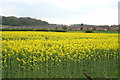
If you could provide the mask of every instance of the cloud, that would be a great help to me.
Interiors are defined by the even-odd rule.
[[[0,7],[0,15],[4,16],[2,15],[7,16],[17,16],[15,11],[16,9],[16,7],[3,7],[5,8]]]
[[[94,11],[89,12],[89,13],[78,16],[74,18],[68,19],[54,18],[42,18],[42,19],[51,23],[54,23],[59,24],[57,23],[64,24],[80,24],[81,23],[95,25],[111,25],[118,24],[118,14],[117,16],[118,12],[117,9],[111,9],[105,8],[107,9],[101,9]]]
[[[66,24],[64,21],[64,20],[57,18],[53,18],[55,17],[51,18],[37,18],[39,19],[43,19],[41,20],[47,21],[52,24]]]
[[[45,20],[46,20],[51,23],[69,24],[78,23],[95,24],[116,24],[118,19],[116,18],[118,17],[117,14],[118,13],[117,10],[118,5],[117,4],[119,0],[0,0],[0,15],[11,16],[18,16],[34,17],[39,18]]]
[[[81,15],[75,18],[69,20],[68,19],[66,23],[71,24],[77,23],[75,24],[82,23],[88,24],[101,25],[111,25],[118,24],[118,10],[116,9],[109,9],[105,8],[107,9],[101,9],[87,13],[88,14]]]
[[[96,6],[94,7],[101,6],[105,6],[111,4],[115,3],[113,2],[118,2],[118,0],[54,0],[54,2],[53,3],[58,6],[65,8],[77,8],[89,6],[89,7]]]

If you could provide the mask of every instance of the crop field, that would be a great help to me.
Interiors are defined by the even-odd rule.
[[[118,78],[118,34],[112,33],[74,33],[70,32],[66,33],[62,32],[44,32],[24,31],[26,32],[20,31],[6,31],[2,32],[2,77],[5,78],[85,78],[84,73],[85,72],[93,77],[100,76],[104,76],[103,73],[105,69],[107,73],[107,75],[111,78]]]

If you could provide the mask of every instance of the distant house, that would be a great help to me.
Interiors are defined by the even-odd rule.
[[[12,29],[17,28],[18,29],[25,28],[29,29],[28,28],[36,30],[37,29],[48,29],[46,30],[54,29],[59,30],[63,29],[64,26],[68,27],[67,28],[67,30],[74,30],[78,31],[83,30],[96,30],[109,31],[120,31],[120,25],[114,25],[110,26],[106,25],[101,25],[97,26],[93,25],[82,25],[82,26],[79,24],[75,25],[69,25],[71,26],[63,25],[52,25],[38,26],[12,26],[4,27],[0,27],[1,28],[5,28]]]

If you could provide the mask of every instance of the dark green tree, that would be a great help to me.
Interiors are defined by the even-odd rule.
[[[83,26],[83,23],[81,23],[81,26]]]
[[[68,27],[64,26],[63,29],[66,30],[67,28]]]

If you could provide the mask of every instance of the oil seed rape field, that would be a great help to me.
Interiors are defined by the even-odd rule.
[[[104,68],[107,72],[107,75],[111,78],[117,78],[118,76],[118,34],[102,33],[77,33],[49,32],[40,32],[28,31],[24,32],[20,31],[6,31],[2,32],[2,77],[5,78],[85,78],[84,74],[82,73],[86,72],[93,77],[99,76],[103,76]]]

